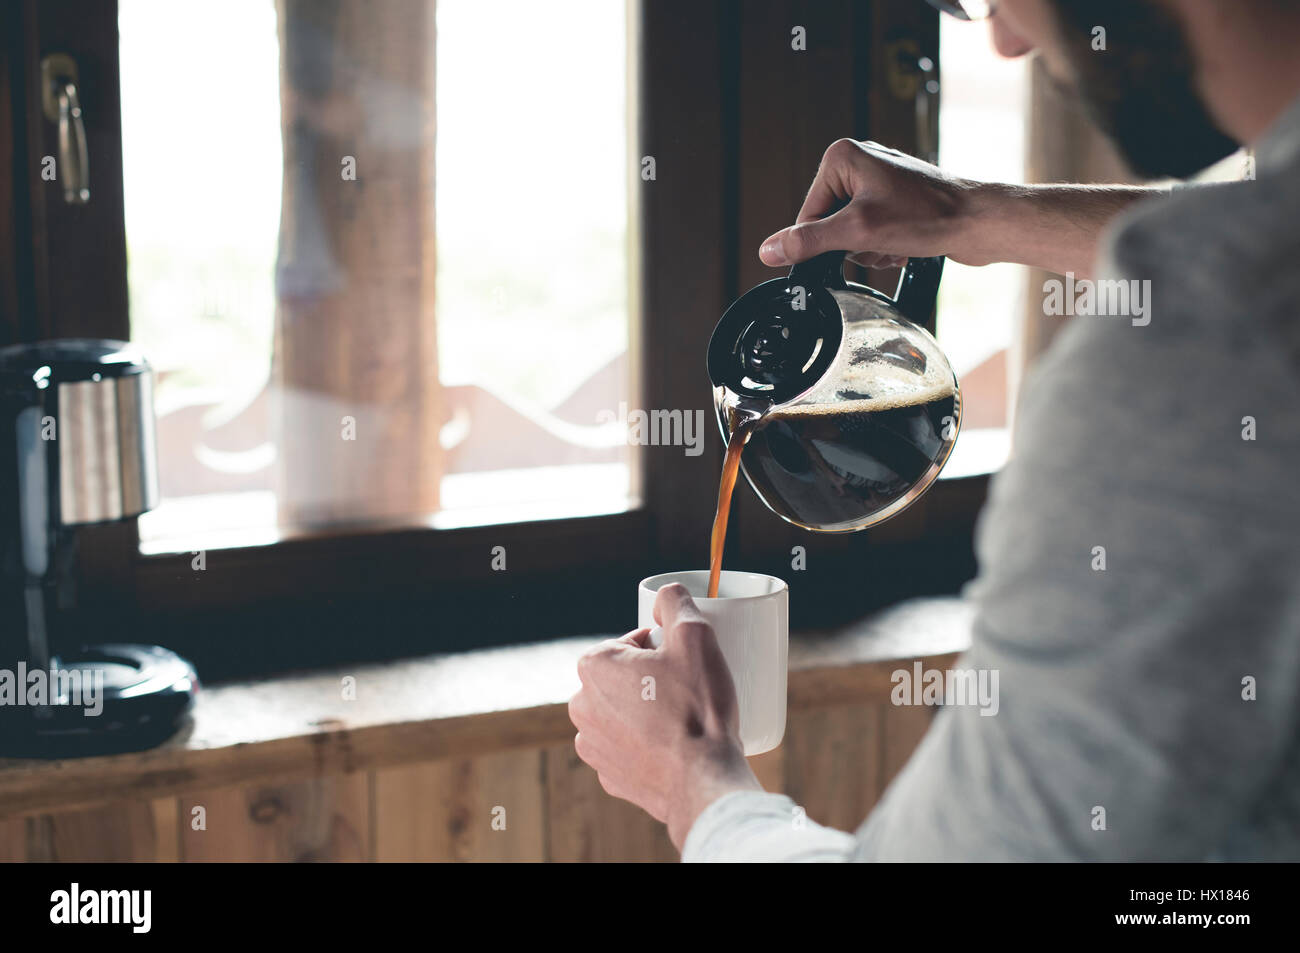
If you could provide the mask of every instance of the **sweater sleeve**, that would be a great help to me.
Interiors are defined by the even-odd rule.
[[[784,795],[745,791],[728,794],[715,801],[703,811],[692,827],[683,849],[682,862],[839,862],[852,860],[858,844],[852,835],[818,825],[808,820],[794,801]]]

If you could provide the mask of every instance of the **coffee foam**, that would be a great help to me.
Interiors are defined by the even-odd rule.
[[[868,398],[845,398],[841,397],[817,398],[811,395],[799,404],[783,406],[767,415],[772,418],[784,418],[802,416],[842,415],[854,413],[867,413],[923,406],[932,402],[953,399],[956,392],[954,386],[950,384],[945,387],[935,387],[922,390],[911,390],[905,393],[885,394]]]
[[[776,416],[816,415],[882,411],[917,406],[954,397],[956,385],[951,373],[944,365],[930,366],[920,375],[890,363],[850,364],[851,355],[865,348],[876,348],[900,338],[912,345],[920,344],[894,326],[857,330],[845,344],[834,365],[829,369],[822,382],[800,398],[797,403],[779,407]],[[845,392],[870,394],[866,397],[848,398],[841,396]]]

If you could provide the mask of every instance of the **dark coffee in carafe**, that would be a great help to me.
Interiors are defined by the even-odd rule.
[[[780,516],[803,527],[832,532],[862,529],[865,514],[876,513],[875,523],[901,510],[929,486],[949,454],[959,417],[959,398],[952,386],[893,399],[849,400],[825,404],[808,404],[775,410],[758,421],[750,434],[741,459],[750,482],[767,505]]]
[[[950,380],[925,389],[873,398],[860,397],[771,408],[760,417],[731,418],[728,422],[728,446],[721,479],[710,547],[710,598],[716,595],[732,496],[741,462],[752,486],[766,505],[783,518],[804,528],[827,532],[857,530],[895,515],[923,493],[940,471],[953,445],[960,416],[960,396]]]

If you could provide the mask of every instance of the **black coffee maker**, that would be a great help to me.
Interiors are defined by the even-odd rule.
[[[130,520],[157,504],[157,489],[151,369],[143,357],[122,341],[68,339],[0,348],[0,756],[58,758],[147,749],[174,734],[191,708],[200,683],[191,665],[173,653],[158,646],[95,642],[112,633],[114,620],[75,614],[74,572],[79,526]]]

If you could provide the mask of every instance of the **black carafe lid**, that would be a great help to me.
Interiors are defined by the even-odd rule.
[[[739,396],[783,403],[810,389],[825,373],[836,357],[844,331],[841,310],[830,290],[849,288],[842,274],[844,251],[828,252],[794,267],[788,276],[764,282],[747,292],[726,311],[713,333],[708,350],[708,372],[713,385],[724,387]]]

